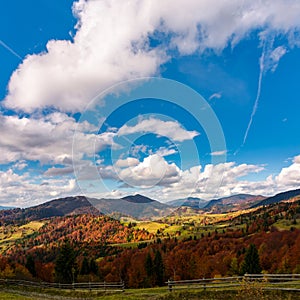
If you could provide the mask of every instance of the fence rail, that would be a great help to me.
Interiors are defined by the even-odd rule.
[[[3,285],[14,285],[28,287],[52,288],[62,289],[85,290],[111,291],[115,291],[114,292],[118,291],[123,292],[125,287],[123,282],[86,282],[67,284],[58,283],[40,282],[28,281],[24,280],[8,279],[0,279],[0,284]]]
[[[174,290],[185,289],[214,289],[235,288],[243,287],[244,284],[255,284],[255,286],[264,290],[274,290],[295,291],[300,292],[300,274],[246,274],[243,276],[238,276],[215,278],[207,278],[188,280],[181,280],[177,281],[169,280],[166,283],[170,292]],[[30,281],[13,279],[0,279],[0,285],[11,285],[27,287],[52,288],[59,289],[101,291],[110,292],[108,291],[117,292],[123,292],[125,288],[124,282],[85,282],[68,284]]]
[[[170,292],[174,290],[185,289],[204,289],[212,288],[216,289],[221,288],[234,288],[241,287],[246,284],[252,284],[256,283],[258,288],[265,290],[277,290],[296,291],[300,292],[300,274],[246,274],[243,276],[223,277],[219,278],[206,278],[190,280],[182,280],[178,281],[168,280],[167,284]]]

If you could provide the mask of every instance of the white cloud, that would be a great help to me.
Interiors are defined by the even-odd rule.
[[[135,156],[133,157],[138,157],[140,153],[145,154],[149,152],[150,150],[147,145],[137,145],[133,144],[130,148],[130,155]]]
[[[204,199],[210,199],[218,197],[227,196],[238,193],[248,193],[257,194],[257,191],[253,187],[254,182],[241,180],[241,178],[252,173],[257,173],[263,170],[263,167],[254,165],[249,165],[245,164],[237,165],[233,162],[228,162],[215,165],[207,164],[203,170],[202,170],[201,166],[195,166],[187,170],[181,172],[180,180],[164,188],[162,192],[160,192],[161,196],[168,200],[184,198],[190,195]],[[265,188],[263,192],[267,192]]]
[[[74,12],[78,18],[77,31],[73,41],[58,41],[52,40],[48,42],[46,52],[35,55],[29,55],[12,75],[9,84],[9,92],[4,103],[10,108],[23,110],[29,112],[46,107],[55,107],[63,111],[80,111],[99,92],[117,82],[136,77],[155,75],[161,63],[165,60],[164,54],[160,54],[160,49],[150,49],[147,43],[146,34],[154,29],[155,25],[147,16],[148,9],[146,4],[140,5],[135,1],[129,3],[117,1],[80,1],[74,4]]]
[[[296,156],[295,156],[293,160],[294,163],[296,164],[300,164],[300,155]]]
[[[119,179],[125,183],[130,186],[146,187],[161,186],[167,186],[178,181],[180,177],[180,169],[173,163],[169,163],[162,157],[156,154],[154,154],[147,157],[141,162],[137,165],[124,169],[120,170],[118,173]]]
[[[299,180],[300,176],[300,155],[294,157],[293,163],[289,166],[281,170],[278,175],[274,176],[270,175],[266,178],[261,180],[253,180],[245,179],[249,174],[258,173],[264,170],[264,166],[243,164],[237,165],[233,162],[229,162],[216,165],[206,165],[202,171],[200,167],[194,167],[188,170],[180,172],[182,173],[179,181],[165,188],[159,193],[169,199],[181,198],[191,194],[194,196],[205,199],[209,199],[242,193],[247,194],[271,196],[275,194],[289,190],[300,188],[300,184]]]
[[[53,107],[61,111],[38,117],[0,116],[0,129],[1,133],[0,148],[0,164],[14,163],[12,169],[0,172],[0,201],[11,199],[24,203],[32,199],[44,199],[45,195],[57,196],[75,191],[75,181],[67,178],[60,180],[48,176],[68,175],[72,172],[72,145],[74,133],[77,129],[78,146],[73,157],[84,170],[83,179],[96,178],[90,171],[94,168],[89,161],[80,161],[85,156],[92,157],[96,152],[107,147],[119,148],[114,142],[115,132],[106,132],[98,135],[95,126],[86,122],[78,124],[75,119],[62,112],[74,112],[81,111],[95,94],[112,85],[123,80],[158,74],[161,65],[169,59],[174,50],[180,55],[201,54],[208,49],[219,52],[229,45],[233,47],[242,39],[248,36],[252,30],[258,30],[260,38],[266,46],[261,63],[261,74],[265,71],[274,71],[282,57],[293,47],[300,46],[299,38],[300,24],[300,2],[296,0],[275,0],[271,1],[249,0],[192,0],[188,1],[176,0],[87,1],[81,0],[74,5],[74,12],[78,18],[75,35],[73,41],[48,41],[46,52],[27,56],[10,78],[7,95],[3,103],[6,107],[31,113],[49,107]],[[241,178],[251,173],[260,172],[263,167],[253,165],[228,163],[215,166],[209,165],[202,170],[200,166],[195,166],[188,170],[180,170],[174,163],[169,163],[162,157],[175,153],[173,149],[159,149],[155,155],[143,144],[131,148],[132,156],[137,156],[139,151],[150,155],[141,162],[134,158],[118,161],[115,169],[111,166],[98,166],[97,170],[102,177],[117,180],[119,174],[123,180],[138,186],[147,187],[157,185],[164,191],[158,193],[172,198],[190,192],[197,181],[197,196],[208,198],[216,194],[227,195],[240,192],[270,194],[299,186],[300,167],[300,156],[295,157],[293,163],[274,176],[270,176],[261,181],[253,182]],[[187,131],[176,122],[150,118],[130,127],[126,125],[119,130],[118,135],[137,133],[154,133],[178,141],[193,139],[198,133],[194,131]],[[39,185],[29,174],[19,175],[13,172],[27,169],[28,161],[38,161],[42,164],[60,164],[61,168],[54,166],[48,169],[37,181],[48,179]],[[158,46],[152,47],[149,38],[168,35],[168,39],[158,39]],[[287,38],[288,42],[285,46],[276,45],[276,35]],[[213,188],[218,181],[213,179],[212,174],[223,179],[217,191]],[[216,151],[210,155],[222,155],[223,151]],[[210,98],[219,98],[221,94],[215,93]]]
[[[170,148],[160,147],[156,152],[157,155],[165,157],[163,156],[167,156],[178,153],[179,152],[174,149],[175,148]]]
[[[60,179],[44,180],[39,176],[30,176],[26,173],[22,175],[17,174],[11,169],[5,171],[0,171],[0,201],[1,205],[12,206],[19,206],[23,207],[35,205],[51,199],[54,197],[61,197],[75,193],[78,193],[75,180],[73,179]]]
[[[151,133],[167,137],[175,141],[181,142],[186,140],[190,140],[199,135],[199,133],[195,131],[188,131],[182,128],[178,122],[174,121],[164,121],[154,118],[148,118],[150,119],[145,119],[138,122],[135,126],[131,126],[125,125],[120,128],[117,133],[120,136],[129,134],[140,133]]]
[[[120,167],[99,165],[97,176],[91,176],[93,167],[89,161],[81,162],[85,172],[79,180],[91,180],[108,179],[122,182],[125,187],[135,187],[136,191],[159,200],[167,200],[184,198],[190,195],[204,199],[209,199],[242,193],[271,196],[277,193],[292,189],[300,188],[300,165],[299,156],[295,157],[291,165],[283,169],[275,176],[271,175],[264,179],[254,180],[247,179],[247,175],[258,173],[264,170],[263,166],[247,164],[237,164],[233,162],[229,162],[216,165],[196,166],[186,170],[180,170],[174,163],[170,163],[160,156],[155,154],[147,157],[141,162],[130,160],[133,166],[126,166],[121,163]],[[51,168],[44,174],[39,176],[33,176],[29,173],[17,174],[11,169],[0,171],[0,204],[5,205],[30,206],[57,197],[79,194],[80,190],[76,187],[75,180],[63,177],[53,178],[48,176],[62,175],[59,172],[67,172],[67,169]],[[121,187],[113,192],[114,197],[127,194]],[[111,195],[110,192],[102,195],[92,189],[93,196],[98,197]],[[87,196],[90,190],[86,190]]]
[[[73,171],[73,167],[62,167],[64,168],[51,167],[45,172],[44,173],[45,176],[59,176],[73,174],[74,170]]]
[[[271,35],[281,34],[286,35],[291,47],[298,46],[300,22],[299,14],[300,10],[300,4],[298,0],[277,0],[271,1],[249,0],[244,1],[236,0],[190,0],[140,1],[136,0],[126,1],[90,1],[80,0],[74,4],[73,10],[78,19],[75,35],[73,41],[60,40],[52,40],[48,42],[46,51],[40,54],[28,55],[11,77],[8,88],[8,94],[5,100],[5,105],[10,108],[23,110],[28,112],[47,107],[55,107],[63,111],[80,111],[94,95],[117,82],[133,78],[153,75],[159,72],[160,65],[168,60],[169,49],[177,49],[181,55],[187,55],[212,49],[218,52],[231,43],[233,46],[253,30],[259,30]],[[275,66],[286,50],[279,46],[270,54]],[[159,35],[168,35],[170,39],[159,40],[158,46],[150,48],[149,37]]]
[[[299,156],[295,156],[293,164],[292,164],[288,167],[284,168],[283,167],[280,173],[275,177],[275,181],[278,187],[279,188],[284,190],[296,188],[300,188],[300,179],[299,181],[300,175],[300,160]]]
[[[130,167],[135,166],[139,164],[139,160],[135,158],[129,157],[125,159],[120,159],[116,161],[115,166],[122,168],[125,167]]]
[[[279,46],[272,51],[270,55],[270,58],[272,62],[272,67],[271,69],[273,73],[275,71],[282,56],[284,56],[286,54],[287,50],[284,46]]]
[[[22,170],[28,166],[27,162],[23,160],[17,162],[13,165],[13,169]]]
[[[1,133],[0,148],[2,154],[0,157],[0,164],[2,164],[24,160],[38,161],[43,164],[50,163],[69,165],[72,163],[72,154],[74,159],[81,159],[83,155],[93,156],[95,152],[110,146],[114,145],[113,140],[114,134],[109,132],[98,135],[93,132],[86,132],[87,129],[94,130],[94,127],[86,122],[78,124],[73,118],[61,113],[55,113],[38,119],[25,117],[11,116],[5,116],[0,114],[0,129]],[[73,154],[72,151],[73,135],[76,130],[80,143],[78,143],[79,147]]]

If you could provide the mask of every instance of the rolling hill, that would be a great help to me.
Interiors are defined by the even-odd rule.
[[[283,201],[287,201],[292,200],[297,201],[295,200],[300,200],[300,189],[295,189],[297,190],[293,190],[280,193],[275,195],[276,196],[269,197],[259,202],[252,206],[253,208],[266,205],[277,203]]]
[[[257,195],[259,196],[247,194],[238,194],[232,196],[215,199],[209,201],[206,206],[203,207],[203,210],[214,213],[222,213],[231,211],[235,211],[242,210],[250,208],[255,204],[265,199],[265,197],[263,196]]]
[[[39,220],[46,218],[79,214],[99,214],[99,211],[93,207],[86,197],[82,196],[78,196],[74,197],[69,197],[56,199],[42,204],[27,208],[19,208],[4,210],[0,211],[0,221],[4,223],[16,223],[28,221]]]
[[[133,196],[129,196],[119,199],[103,199],[89,198],[90,203],[102,213],[106,215],[115,215],[116,212],[121,216],[130,216],[136,219],[149,219],[158,218],[171,214],[174,208],[155,200],[145,197],[141,195],[135,195]]]
[[[167,202],[166,204],[170,205],[171,206],[178,207],[182,206],[183,207],[190,207],[194,209],[201,209],[206,206],[209,202],[209,201],[198,198],[192,197],[188,197],[188,198],[173,200]]]
[[[103,214],[116,217],[129,216],[138,219],[149,219],[161,217],[168,215],[174,210],[174,208],[155,200],[139,195],[133,195],[118,199],[105,199],[89,198],[82,196],[69,197],[56,199],[39,205],[23,209],[19,208],[4,210],[0,211],[0,222],[5,223],[16,223],[28,221],[39,220],[47,218],[73,215],[86,214],[98,215]]]
[[[55,217],[84,214],[99,215],[103,214],[117,218],[126,217],[131,217],[138,220],[146,220],[157,219],[171,215],[176,216],[198,214],[202,212],[211,213],[223,213],[248,209],[284,201],[300,200],[300,189],[278,194],[272,197],[266,198],[262,196],[257,196],[245,194],[240,194],[228,197],[206,201],[198,198],[188,197],[190,198],[176,200],[163,203],[138,194],[124,197],[119,199],[106,199],[88,198],[84,196],[78,196],[55,199],[42,204],[27,208],[17,208],[0,210],[0,224],[19,223]]]
[[[197,210],[201,210],[206,212],[217,213],[223,213],[231,211],[236,211],[246,209],[251,207],[255,204],[266,198],[262,196],[251,195],[247,194],[238,194],[229,197],[225,197],[211,200],[205,200],[198,198],[190,197],[183,199],[174,200],[167,202],[167,204],[176,207],[189,207]]]

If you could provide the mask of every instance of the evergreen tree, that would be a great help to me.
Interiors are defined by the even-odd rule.
[[[96,275],[98,274],[98,266],[95,260],[93,258],[90,260],[89,267],[90,272]]]
[[[90,267],[87,257],[84,257],[81,265],[80,274],[82,275],[86,275],[90,273]]]
[[[149,252],[148,253],[146,257],[145,264],[145,268],[147,276],[145,279],[145,287],[152,287],[154,282],[154,276],[153,261],[151,256]]]
[[[164,267],[163,260],[161,254],[159,250],[157,250],[155,254],[154,260],[153,263],[153,271],[155,278],[155,285],[162,286],[164,283]]]
[[[151,256],[149,252],[148,252],[145,263],[145,269],[148,277],[151,277],[153,274],[153,264]]]
[[[56,279],[58,282],[65,283],[71,283],[76,281],[77,273],[76,255],[75,251],[68,241],[66,241],[62,246],[59,254],[56,261],[55,269],[55,273]]]
[[[261,269],[258,251],[255,245],[254,244],[250,244],[249,248],[246,251],[245,257],[243,262],[242,265],[241,270],[244,275],[246,273],[251,274],[257,274],[261,273],[262,269]]]
[[[27,260],[25,266],[31,274],[31,275],[35,277],[36,276],[35,263],[33,258],[30,254],[27,258]]]

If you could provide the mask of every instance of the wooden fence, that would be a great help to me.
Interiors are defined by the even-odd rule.
[[[300,292],[300,274],[246,274],[243,276],[226,277],[216,278],[207,278],[191,280],[186,280],[176,281],[168,280],[167,284],[170,292],[174,290],[185,289],[204,289],[202,290],[211,289],[238,288],[240,288],[247,284],[253,285],[257,288],[260,288],[264,290],[279,290],[296,291]]]
[[[125,288],[124,283],[125,282],[86,282],[67,284],[56,283],[42,282],[36,282],[23,280],[7,279],[0,279],[0,284],[3,285],[10,285],[28,287],[51,288],[61,289],[78,290],[88,290],[92,291],[93,290],[102,291],[123,292]]]
[[[239,276],[215,278],[206,278],[190,280],[182,280],[178,281],[168,280],[167,285],[169,291],[184,289],[219,289],[230,288],[234,289],[241,288],[246,284],[252,284],[256,288],[260,288],[264,290],[278,290],[295,291],[300,292],[300,274],[246,274],[243,276]],[[92,290],[108,292],[110,291],[115,292],[124,292],[125,288],[124,282],[90,282],[67,284],[43,282],[36,282],[23,280],[9,279],[0,279],[0,285],[43,288],[69,289],[70,290]]]

